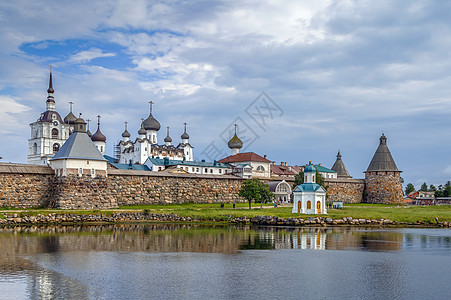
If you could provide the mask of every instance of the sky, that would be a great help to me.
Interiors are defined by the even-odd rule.
[[[451,172],[451,2],[422,0],[338,1],[261,1],[254,0],[226,1],[64,1],[19,1],[0,1],[0,155],[3,162],[26,163],[31,124],[45,111],[50,63],[53,69],[56,109],[64,119],[69,111],[69,101],[74,102],[73,113],[91,121],[101,114],[101,129],[107,138],[107,154],[112,155],[127,120],[132,139],[136,138],[142,118],[147,118],[151,100],[155,118],[161,123],[158,140],[162,143],[168,125],[174,143],[178,143],[186,121],[195,159],[219,159],[231,154],[226,144],[236,123],[244,144],[242,151],[253,151],[278,163],[285,161],[292,165],[304,165],[310,160],[331,168],[340,149],[346,168],[354,178],[362,178],[378,145],[380,134],[385,133],[389,147],[406,183],[411,182],[418,188],[423,182],[438,185],[450,180]],[[96,130],[95,120],[89,125],[92,132]]]

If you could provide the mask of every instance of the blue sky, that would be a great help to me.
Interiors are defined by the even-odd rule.
[[[451,51],[451,3],[444,1],[186,1],[52,1],[0,1],[0,132],[2,161],[26,162],[29,126],[45,109],[49,64],[54,65],[54,86],[57,111],[64,117],[68,112],[68,101],[74,101],[74,113],[82,112],[85,118],[94,119],[99,113],[102,117],[102,130],[107,137],[107,152],[112,153],[127,120],[133,138],[137,136],[140,120],[148,115],[148,101],[154,100],[154,115],[161,122],[160,141],[165,137],[165,126],[170,126],[173,141],[178,143],[186,121],[197,160],[230,153],[224,141],[231,131],[231,125],[237,121],[247,142],[247,150],[268,156],[270,160],[301,165],[311,160],[330,167],[334,163],[337,150],[341,150],[344,162],[352,176],[362,179],[383,131],[388,138],[388,145],[405,180],[418,186],[424,181],[437,185],[450,180],[451,172]]]

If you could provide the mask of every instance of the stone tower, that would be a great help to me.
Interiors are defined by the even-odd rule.
[[[403,195],[402,190],[400,172],[395,163],[386,143],[387,139],[383,133],[380,139],[380,143],[365,173],[365,184],[364,201],[368,203],[401,203]]]

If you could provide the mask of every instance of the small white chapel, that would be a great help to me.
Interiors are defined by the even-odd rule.
[[[293,191],[294,196],[292,213],[313,214],[327,214],[326,203],[326,190],[321,186],[316,183],[316,178],[317,174],[316,169],[311,162],[307,165],[304,170],[304,183],[297,186]]]

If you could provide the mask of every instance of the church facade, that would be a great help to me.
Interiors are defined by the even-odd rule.
[[[47,91],[48,94],[46,104],[46,109],[35,122],[30,124],[31,130],[31,135],[28,141],[28,153],[27,160],[29,164],[47,165],[50,159],[57,153],[74,129],[74,123],[76,118],[71,111],[63,120],[60,115],[55,109],[54,92],[52,78],[52,71],[50,71],[49,87]]]

